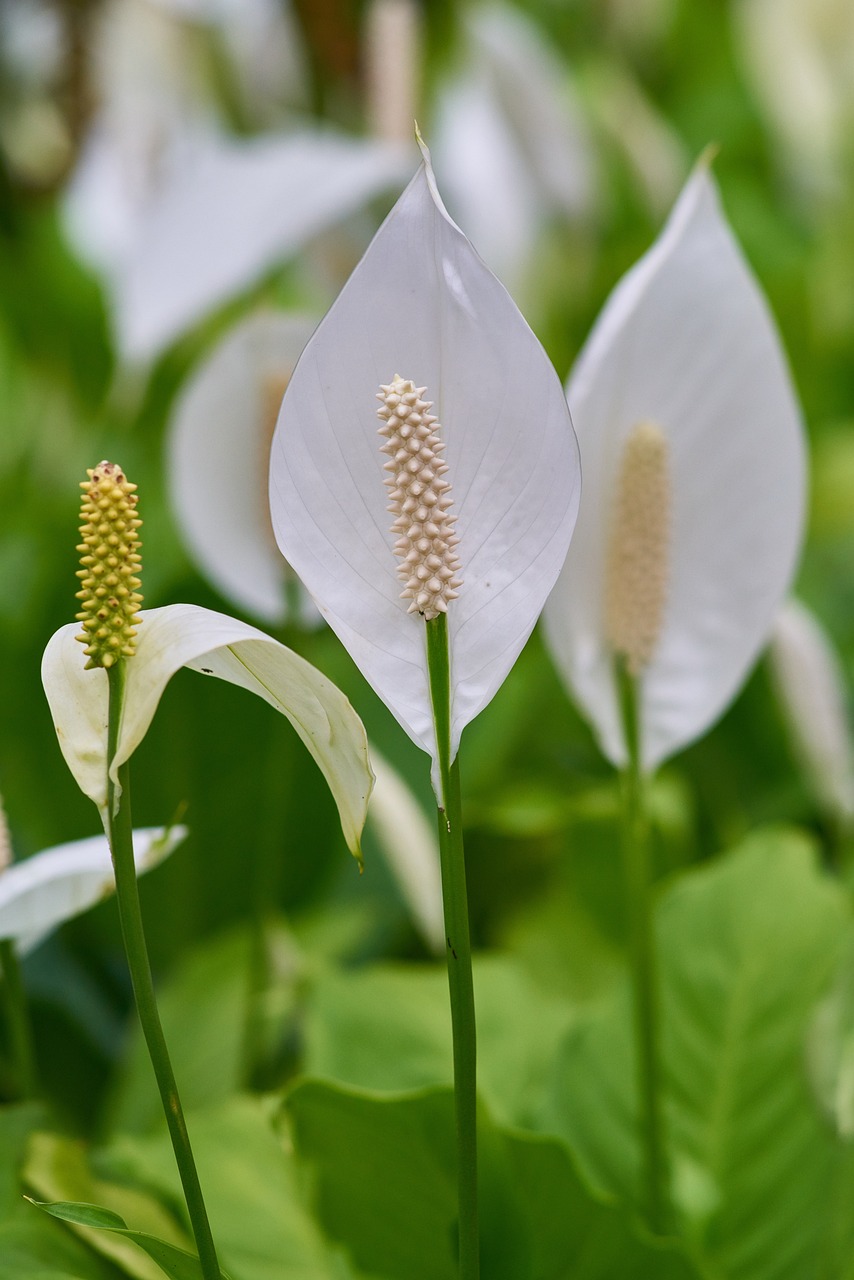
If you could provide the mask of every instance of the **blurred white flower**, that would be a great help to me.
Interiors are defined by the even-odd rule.
[[[280,625],[287,619],[286,592],[288,568],[276,544],[269,515],[269,451],[282,397],[298,358],[316,326],[309,318],[268,310],[256,312],[237,324],[186,381],[175,407],[168,440],[167,472],[175,514],[189,549],[203,573],[223,595],[266,623]],[[292,573],[301,623],[314,623],[319,615]]]
[[[220,678],[254,692],[287,717],[323,772],[337,805],[344,835],[351,852],[360,858],[359,840],[372,784],[364,727],[343,694],[309,663],[268,636],[245,623],[194,605],[179,604],[142,612],[134,657],[127,659],[125,690],[116,752],[112,760],[107,760],[108,680],[105,668],[85,669],[86,656],[77,638],[80,628],[75,622],[59,629],[47,644],[42,665],[42,678],[63,756],[81,789],[106,816],[108,763],[110,778],[118,785],[118,769],[128,760],[144,738],[166,684],[182,666]]]
[[[128,362],[147,363],[211,311],[250,286],[321,233],[348,217],[374,196],[399,187],[409,169],[409,149],[309,125],[245,138],[226,137],[218,121],[215,104],[192,46],[192,29],[150,0],[117,0],[106,9],[97,59],[100,109],[67,195],[65,217],[69,234],[79,253],[103,274],[119,352]]]
[[[851,132],[854,127],[854,8],[849,0],[741,0],[733,8],[738,44],[759,97],[781,141],[790,175],[798,184],[807,181],[821,192],[839,186],[842,166],[851,159]]]
[[[789,727],[794,747],[807,778],[821,804],[843,829],[850,828],[854,817],[854,750],[848,718],[846,688],[839,658],[827,634],[814,614],[801,601],[791,598],[786,601],[778,614],[771,641],[769,654],[776,690]]]
[[[433,953],[443,955],[446,947],[442,895],[439,844],[435,824],[428,820],[421,806],[401,776],[372,745],[370,753],[375,782],[368,812],[368,827],[373,833],[400,889],[402,896],[423,939]]]
[[[590,215],[595,201],[594,159],[588,132],[567,71],[528,19],[506,4],[490,4],[473,8],[465,20],[465,39],[457,73],[441,89],[436,111],[434,150],[449,205],[485,261],[510,288],[521,279],[547,218],[557,213],[573,220]]]
[[[377,411],[378,390],[396,377],[414,381],[434,407],[447,473],[440,490],[425,479],[424,504],[453,502],[462,583],[448,610],[452,708],[451,759],[456,753],[463,727],[491,700],[527,639],[563,561],[575,521],[580,487],[576,442],[560,386],[544,352],[513,303],[445,211],[426,152],[422,164],[301,357],[284,398],[271,456],[271,513],[279,545],[362,672],[416,743],[436,759],[424,622],[402,597],[392,524]],[[418,509],[412,513],[426,532],[431,522]]]
[[[107,838],[101,835],[55,846],[8,866],[0,875],[0,939],[12,939],[23,952],[33,948],[54,928],[86,910],[115,889],[113,868]],[[159,864],[186,838],[187,828],[182,825],[168,828],[148,828],[133,831],[134,855],[138,874],[142,874]]]
[[[763,298],[723,216],[708,165],[701,163],[684,189],[660,238],[612,292],[571,375],[567,393],[582,452],[585,500],[563,572],[545,610],[546,636],[559,670],[594,727],[604,753],[618,766],[628,759],[615,676],[615,651],[636,643],[642,767],[648,771],[710,727],[736,693],[768,638],[793,572],[801,538],[805,493],[804,441],[800,414],[777,334]],[[616,629],[636,629],[633,640],[617,639]]]

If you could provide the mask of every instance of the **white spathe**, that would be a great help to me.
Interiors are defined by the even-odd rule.
[[[112,300],[119,348],[130,360],[149,361],[206,314],[235,294],[255,283],[264,273],[296,252],[305,242],[351,214],[372,197],[399,184],[409,160],[408,149],[316,129],[240,140],[212,137],[197,148],[150,199],[133,248],[116,275]]]
[[[544,351],[502,286],[481,261],[441,203],[426,150],[422,164],[301,357],[284,398],[271,456],[271,514],[280,547],[363,673],[412,738],[435,759],[435,739],[429,694],[424,621],[401,598],[380,445],[377,392],[397,374],[424,387],[440,424],[458,537],[462,584],[448,611],[452,697],[451,750],[455,756],[463,727],[490,701],[526,641],[565,557],[578,506],[580,484],[577,445],[560,385]]]
[[[790,597],[783,605],[777,617],[769,649],[771,667],[778,696],[789,727],[795,750],[809,782],[822,805],[844,829],[850,830],[854,819],[854,748],[848,716],[846,684],[840,659],[827,633],[813,612],[799,600]]]
[[[446,948],[441,879],[440,854],[435,821],[429,821],[420,804],[400,773],[371,745],[371,762],[376,781],[368,812],[368,830],[372,831],[399,888],[400,892],[423,939],[434,954],[443,955]]]
[[[475,6],[465,15],[460,67],[439,90],[433,148],[447,201],[487,264],[510,286],[523,278],[546,220],[556,213],[573,221],[590,217],[597,201],[595,163],[589,132],[569,73],[532,21],[514,7],[500,2]]]
[[[0,876],[0,939],[12,939],[23,952],[31,949],[58,925],[86,910],[115,889],[114,872],[108,843],[104,834],[58,845],[9,866]],[[168,828],[144,828],[133,831],[134,856],[138,875],[150,870],[166,858],[188,836],[187,827],[178,825]]]
[[[291,650],[246,623],[195,605],[178,604],[142,612],[135,656],[127,660],[125,693],[116,753],[110,764],[110,777],[117,783],[118,768],[129,759],[144,738],[167,682],[183,666],[218,677],[256,693],[287,717],[323,772],[338,807],[344,837],[356,857],[372,782],[364,727],[345,696],[317,670]],[[108,677],[103,668],[85,669],[83,648],[75,638],[80,626],[72,623],[58,630],[47,644],[42,665],[42,678],[63,755],[79,786],[105,816],[107,803],[107,751]]]
[[[653,657],[638,681],[642,765],[648,771],[710,727],[735,695],[767,639],[792,577],[801,540],[805,499],[805,449],[801,417],[776,330],[766,304],[723,215],[708,165],[701,162],[685,187],[658,241],[621,281],[609,298],[571,374],[567,394],[580,442],[584,472],[584,500],[567,562],[545,612],[546,634],[554,659],[612,763],[623,765],[627,755],[605,625],[606,561],[618,469],[627,434],[642,420],[656,423],[667,439],[670,476],[670,559],[663,626]]]
[[[286,620],[286,564],[276,546],[269,514],[268,487],[269,450],[278,406],[270,400],[278,389],[278,398],[316,324],[306,317],[263,309],[238,323],[187,380],[175,407],[168,440],[167,473],[174,510],[188,548],[204,574],[224,596],[266,623],[280,625]],[[316,620],[316,612],[300,589],[302,622]]]

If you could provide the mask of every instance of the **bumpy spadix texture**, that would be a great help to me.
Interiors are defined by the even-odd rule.
[[[82,540],[77,549],[81,554],[81,590],[76,594],[82,606],[76,617],[83,627],[77,639],[84,645],[88,660],[85,667],[110,667],[122,658],[132,657],[135,652],[136,627],[140,620],[138,612],[142,599],[138,574],[140,563],[138,530],[142,523],[136,513],[137,502],[136,485],[129,483],[118,464],[105,461],[87,472],[89,479],[80,485],[83,490],[80,531]]]
[[[667,465],[667,442],[661,429],[655,423],[643,422],[634,428],[625,444],[617,482],[607,568],[606,607],[606,627],[612,650],[624,659],[629,674],[637,677],[651,659],[661,630],[667,591],[670,492]]]
[[[426,389],[396,375],[390,384],[382,385],[377,397],[382,403],[377,415],[384,421],[378,432],[388,441],[380,449],[391,457],[383,468],[390,473],[384,482],[390,491],[389,511],[393,514],[392,532],[396,534],[395,553],[399,560],[398,574],[405,585],[400,597],[410,601],[408,612],[421,614],[428,621],[447,611],[448,603],[456,598],[462,582],[458,575],[460,564],[455,549],[459,541],[455,533],[449,482],[443,478],[449,467],[440,458],[445,446],[436,434],[437,418],[430,411],[433,402],[422,399]]]

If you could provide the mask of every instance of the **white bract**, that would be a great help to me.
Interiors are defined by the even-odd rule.
[[[435,955],[443,955],[446,946],[442,894],[439,845],[435,822],[429,821],[413,793],[397,770],[372,746],[371,761],[376,780],[369,807],[368,829],[372,831],[398,885],[402,896],[423,939]]]
[[[110,778],[117,783],[119,770],[143,740],[168,681],[183,666],[218,677],[256,693],[288,718],[323,772],[338,807],[345,840],[356,857],[372,782],[364,728],[344,695],[304,659],[250,625],[198,606],[179,604],[142,612],[134,657],[127,659],[125,691],[116,753],[109,765]],[[55,633],[44,652],[42,677],[62,752],[81,790],[94,801],[105,818],[107,803],[107,762],[108,677],[104,668],[84,669],[85,655],[76,638],[80,626],[71,623]]]
[[[9,866],[0,876],[0,939],[12,939],[22,951],[31,949],[58,925],[86,910],[115,889],[113,867],[107,837],[100,835],[55,846]],[[138,829],[133,832],[134,856],[138,875],[160,864],[186,837],[188,829],[182,825],[169,828]]]
[[[804,440],[800,414],[776,331],[763,298],[723,216],[707,164],[701,163],[687,184],[659,240],[615,288],[577,362],[566,391],[581,445],[585,481],[584,500],[567,562],[545,612],[547,638],[560,671],[596,731],[603,751],[616,765],[626,763],[627,751],[618,703],[606,597],[620,475],[629,441],[642,428],[653,442],[660,437],[666,508],[662,513],[667,552],[656,567],[663,611],[650,655],[638,677],[642,767],[648,771],[710,727],[736,693],[768,637],[793,572],[801,538],[805,490]]]
[[[264,310],[251,315],[234,327],[186,382],[176,406],[169,437],[167,471],[175,513],[191,553],[205,575],[223,595],[267,623],[280,624],[286,620],[286,577],[288,569],[276,545],[269,514],[268,477],[270,444],[284,390],[300,354],[315,327],[306,317]],[[300,589],[301,621],[317,618],[312,606]]]
[[[790,597],[778,614],[769,650],[772,671],[779,699],[787,720],[796,752],[806,775],[821,803],[842,826],[849,828],[854,820],[854,750],[848,718],[846,687],[840,660],[829,637],[814,614],[800,601]]]
[[[589,216],[595,203],[594,159],[588,130],[566,69],[530,20],[512,6],[497,3],[474,7],[465,17],[462,55],[458,72],[440,89],[434,147],[447,201],[487,263],[508,285],[523,273],[548,217],[556,213],[572,220]]]
[[[423,163],[301,357],[284,398],[271,456],[271,513],[279,545],[354,660],[412,738],[435,758],[435,739],[427,672],[425,623],[402,596],[385,476],[377,396],[398,375],[422,388],[438,422],[454,515],[462,584],[448,606],[452,706],[451,749],[455,756],[463,728],[492,698],[529,635],[563,561],[576,517],[580,486],[577,446],[560,385],[545,353],[502,286],[485,266],[443,207],[426,150]]]

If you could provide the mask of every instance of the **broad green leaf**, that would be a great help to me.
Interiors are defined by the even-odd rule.
[[[43,1119],[41,1106],[27,1103],[0,1108],[0,1223],[4,1222],[17,1206],[20,1196],[20,1168],[23,1164],[28,1138]]]
[[[34,1205],[60,1220],[88,1229],[112,1232],[134,1242],[156,1262],[160,1271],[172,1280],[205,1280],[197,1257],[162,1240],[144,1233],[128,1229],[124,1221],[119,1215],[95,1205],[67,1202],[48,1203],[32,1201]],[[221,1280],[228,1280],[224,1272]]]
[[[821,1274],[818,1260],[827,1225],[837,1158],[832,1141],[807,1088],[804,1043],[809,1014],[834,965],[850,911],[843,891],[818,870],[810,843],[795,833],[771,830],[753,836],[733,853],[676,881],[660,900],[657,923],[663,1024],[662,1051],[674,1200],[683,1225],[714,1269],[728,1280],[804,1280]],[[626,984],[597,1018],[570,1034],[559,1061],[552,1108],[544,1127],[567,1138],[596,1185],[636,1202],[640,1193],[631,1008]]]
[[[39,1214],[21,1198],[19,1210],[14,1221],[5,1221],[0,1228],[0,1276],[13,1280],[67,1280],[124,1280],[127,1273],[119,1270],[102,1257],[92,1251],[73,1235],[69,1228],[44,1214]],[[158,1280],[163,1280],[162,1273],[158,1272]]]
[[[319,1217],[331,1236],[346,1245],[357,1265],[383,1280],[455,1280],[456,1198],[453,1101],[451,1090],[428,1091],[386,1099],[309,1080],[297,1086],[287,1100],[298,1152],[311,1169]],[[678,1250],[641,1240],[623,1211],[591,1195],[577,1175],[566,1147],[553,1139],[496,1128],[483,1112],[479,1120],[481,1197],[482,1274],[490,1280],[649,1280],[691,1280],[699,1274]]]
[[[444,966],[385,965],[351,973],[330,972],[318,979],[307,1014],[305,1073],[359,1087],[395,1091],[452,1083],[452,1052],[447,976]],[[475,963],[475,994],[478,1023],[479,1088],[496,1116],[510,1123],[525,1123],[538,1110],[557,1046],[574,1019],[571,1005],[541,993],[514,961],[496,956]]]
[[[162,1280],[161,1269],[118,1232],[109,1231],[110,1226],[123,1227],[128,1220],[148,1236],[165,1240],[169,1245],[186,1250],[192,1248],[191,1237],[179,1229],[172,1214],[148,1194],[97,1177],[90,1167],[86,1149],[82,1143],[59,1135],[39,1132],[30,1142],[24,1173],[25,1183],[39,1201],[79,1204],[84,1201],[95,1216],[90,1220],[78,1213],[73,1217],[54,1209],[53,1216],[73,1223],[88,1244],[120,1266],[125,1273],[140,1280]]]
[[[214,1236],[223,1265],[235,1280],[354,1280],[351,1272],[342,1270],[302,1200],[295,1164],[288,1144],[275,1133],[268,1106],[256,1099],[240,1097],[216,1108],[187,1115]],[[180,1187],[168,1138],[165,1134],[146,1138],[119,1137],[99,1158],[99,1165],[130,1181],[157,1190],[170,1199],[179,1200]]]

